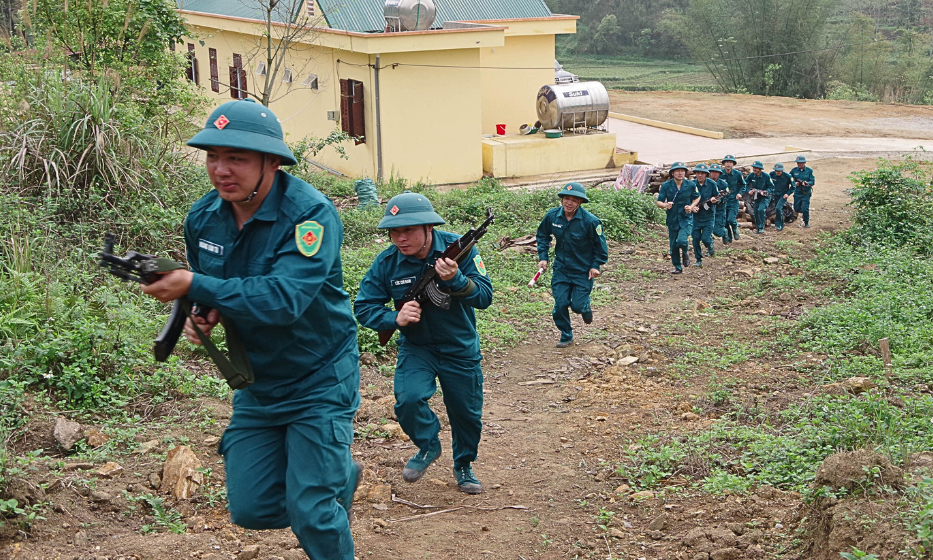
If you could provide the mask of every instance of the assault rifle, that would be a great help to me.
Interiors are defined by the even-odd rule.
[[[429,302],[442,309],[449,309],[452,296],[437,286],[438,274],[433,264],[429,264],[428,270],[410,286],[402,298],[395,303],[395,310],[400,310],[408,301],[414,301],[422,304]],[[465,234],[450,244],[445,250],[441,258],[454,260],[459,264],[465,260],[471,250],[487,231],[488,226],[494,222],[494,216],[491,209],[487,209],[487,218],[479,227],[470,230]],[[385,346],[391,338],[396,329],[379,331],[379,341],[381,345]]]
[[[809,182],[795,179],[795,183],[798,188],[801,189],[809,189],[813,186]],[[802,196],[805,193],[801,192]]]
[[[157,281],[160,272],[166,272],[172,269],[185,268],[181,264],[169,259],[162,259],[130,250],[123,258],[113,254],[114,244],[114,234],[107,232],[105,236],[105,242],[103,250],[98,254],[100,258],[99,264],[111,274],[125,281],[132,281],[147,285]],[[154,355],[156,360],[160,362],[166,361],[173,350],[183,330],[186,318],[185,312],[177,300],[174,305],[168,321],[156,339],[154,346]],[[193,311],[197,315],[205,319],[212,308],[200,305],[195,305]]]
[[[160,258],[130,250],[123,258],[114,254],[114,234],[107,232],[103,249],[99,254],[99,265],[110,273],[124,281],[132,281],[147,285],[156,282],[160,274],[187,267],[182,264],[167,258]],[[195,330],[208,353],[220,370],[230,387],[234,389],[241,389],[252,383],[254,378],[252,368],[247,355],[232,325],[224,323],[228,346],[231,356],[229,360],[195,324]],[[183,330],[187,317],[195,315],[205,319],[212,308],[203,305],[193,304],[184,297],[175,301],[169,319],[154,342],[154,358],[160,362],[165,362],[173,351]]]

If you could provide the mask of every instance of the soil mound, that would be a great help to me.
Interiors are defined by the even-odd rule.
[[[851,552],[854,547],[882,558],[896,557],[904,540],[903,527],[890,521],[896,514],[893,501],[876,502],[873,508],[868,502],[878,499],[871,497],[883,492],[897,491],[906,487],[904,470],[893,465],[888,458],[867,449],[836,454],[826,458],[817,471],[813,485],[813,501],[800,512],[805,518],[808,557],[815,560],[838,560],[840,552]],[[865,516],[867,510],[875,515]]]

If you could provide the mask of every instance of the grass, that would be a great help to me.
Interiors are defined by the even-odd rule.
[[[607,88],[634,91],[678,90],[691,91],[718,91],[715,81],[703,66],[683,61],[650,60],[633,57],[610,57],[586,55],[568,55],[563,56],[560,60],[566,70],[578,75],[581,81],[601,81]]]

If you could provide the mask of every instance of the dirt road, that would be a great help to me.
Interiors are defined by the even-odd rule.
[[[578,342],[566,349],[556,350],[557,333],[548,315],[516,348],[485,354],[484,434],[475,470],[487,490],[477,497],[460,494],[453,481],[448,451],[417,485],[401,481],[401,468],[415,449],[382,421],[392,418],[391,363],[363,366],[363,400],[357,429],[372,436],[353,446],[354,455],[364,463],[367,472],[354,509],[354,534],[358,559],[451,559],[688,558],[685,537],[693,529],[721,527],[724,522],[759,527],[743,546],[745,557],[770,556],[793,537],[789,523],[800,496],[775,490],[759,491],[753,499],[730,499],[693,490],[688,482],[669,481],[663,493],[634,496],[615,472],[624,451],[640,436],[673,430],[700,430],[715,421],[715,411],[693,414],[712,376],[733,384],[736,398],[756,397],[766,407],[781,408],[801,390],[778,356],[741,363],[724,371],[702,366],[678,367],[678,340],[722,329],[721,316],[696,311],[696,302],[715,289],[745,280],[736,270],[747,269],[753,277],[800,273],[794,266],[768,267],[762,264],[763,255],[806,257],[819,234],[844,227],[848,220],[845,176],[853,170],[874,167],[875,159],[832,159],[813,162],[818,183],[813,200],[813,228],[748,235],[709,258],[704,269],[691,268],[678,278],[668,275],[667,240],[660,234],[634,246],[612,246],[605,276],[597,283],[593,325],[573,319]],[[208,465],[216,467],[197,504],[175,504],[188,534],[166,533],[157,516],[128,513],[132,504],[120,497],[124,490],[138,493],[159,461],[151,455],[127,461],[124,474],[90,489],[73,486],[74,472],[49,482],[59,488],[46,521],[36,523],[28,540],[0,544],[0,557],[18,560],[51,559],[111,560],[185,558],[212,560],[240,558],[287,559],[305,558],[290,531],[249,532],[229,524],[221,496],[208,500],[224,483],[213,449],[230,413],[228,404],[207,401],[181,415],[209,417],[202,432],[172,434],[189,441]],[[757,338],[762,313],[795,315],[820,303],[802,294],[793,301],[743,301],[728,324],[739,345]],[[449,451],[450,434],[443,416],[442,442]],[[140,527],[147,524],[163,532],[140,535]],[[621,365],[627,356],[640,357],[636,365]],[[781,394],[769,388],[781,384]],[[550,300],[543,286],[540,297]]]
[[[834,136],[933,139],[933,107],[899,105],[878,103],[797,99],[792,98],[686,92],[628,92],[610,89],[610,101],[612,110],[620,113],[724,132],[728,138],[813,136]]]

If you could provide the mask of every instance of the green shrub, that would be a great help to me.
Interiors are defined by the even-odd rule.
[[[882,245],[894,247],[907,246],[924,255],[933,254],[933,194],[930,177],[930,163],[912,159],[896,163],[882,161],[877,170],[853,173],[852,204],[856,210],[852,227],[845,235],[853,243]]]

